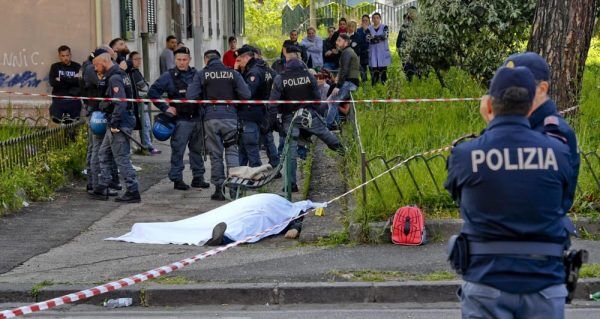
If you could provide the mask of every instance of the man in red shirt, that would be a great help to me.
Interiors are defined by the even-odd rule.
[[[223,58],[223,64],[229,68],[234,68],[236,60],[235,52],[237,48],[237,40],[234,36],[230,36],[228,40],[229,46],[229,50],[224,53]]]

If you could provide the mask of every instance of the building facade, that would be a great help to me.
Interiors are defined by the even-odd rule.
[[[151,82],[159,76],[159,56],[165,45],[165,40],[168,35],[174,35],[192,50],[192,64],[198,67],[202,66],[202,54],[208,49],[217,49],[221,52],[227,48],[227,38],[232,35],[242,36],[244,31],[244,13],[243,0],[39,0],[0,1],[0,19],[5,27],[0,29],[0,91],[12,91],[38,93],[49,93],[48,73],[51,64],[58,61],[57,48],[61,45],[68,45],[72,50],[72,59],[80,64],[96,46],[118,37],[125,39],[130,50],[142,53],[147,57],[144,68],[146,78]],[[28,108],[47,108],[50,99],[17,97],[0,93],[0,117],[5,113],[8,103],[13,110],[21,110],[25,113]]]

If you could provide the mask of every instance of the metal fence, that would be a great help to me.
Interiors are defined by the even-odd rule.
[[[40,160],[47,154],[52,151],[61,149],[74,142],[81,129],[85,126],[85,122],[81,121],[52,128],[43,128],[29,127],[33,130],[30,133],[3,141],[0,141],[0,172],[5,172],[18,167],[21,168],[28,166],[34,160]],[[0,122],[0,130],[2,130],[2,122]]]

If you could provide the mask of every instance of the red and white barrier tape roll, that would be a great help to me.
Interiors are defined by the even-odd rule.
[[[276,100],[229,100],[225,99],[219,100],[199,100],[177,99],[147,99],[139,98],[135,99],[121,98],[84,97],[78,96],[66,96],[38,93],[33,93],[9,91],[0,91],[0,94],[23,96],[44,97],[63,99],[88,100],[97,101],[132,102],[145,103],[143,102],[164,103],[169,103],[173,104],[182,103],[209,104],[316,104],[332,102],[335,103],[341,103],[350,102],[350,100]],[[373,99],[355,100],[356,103],[411,103],[434,102],[454,102],[479,101],[481,98],[424,98],[422,99]]]

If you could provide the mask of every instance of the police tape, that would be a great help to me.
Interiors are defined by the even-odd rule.
[[[58,306],[83,300],[106,293],[162,276],[190,265],[200,260],[213,256],[268,233],[276,228],[288,225],[292,221],[303,217],[316,210],[310,209],[304,213],[288,219],[281,223],[270,227],[254,235],[249,236],[242,240],[220,247],[199,254],[155,269],[101,285],[45,301],[0,312],[0,319],[6,319],[50,309]],[[441,148],[413,155],[380,174],[344,193],[326,202],[328,205],[340,199],[373,182],[393,170],[401,166],[414,157],[431,155],[450,150],[453,146],[447,146]]]
[[[41,93],[34,93],[10,91],[0,91],[0,94],[23,96],[42,97],[47,97],[61,99],[101,101],[124,102],[151,103],[161,103],[178,104],[182,103],[205,104],[300,104],[335,103],[343,103],[352,102],[349,99],[345,100],[256,100],[246,99],[242,100],[222,99],[204,99],[200,100],[182,99],[158,99],[136,98],[116,98],[94,97],[70,96],[57,95]],[[383,103],[415,103],[438,102],[457,102],[478,101],[482,98],[420,98],[416,99],[371,99],[353,100],[357,103],[372,103],[376,104]]]
[[[200,260],[213,256],[263,235],[279,227],[287,225],[292,221],[304,217],[316,209],[312,209],[295,217],[290,218],[279,224],[270,227],[254,235],[249,236],[244,239],[221,247],[215,248],[197,255],[161,267],[105,284],[45,301],[0,312],[0,319],[6,319],[46,310],[62,305],[67,304],[86,299],[152,279],[157,278],[190,265]],[[351,194],[405,164],[409,161],[417,157],[428,156],[438,154],[452,150],[453,146],[449,145],[440,148],[415,154],[405,159],[388,169],[370,179],[325,203],[328,205],[342,198]],[[559,112],[563,115],[579,108],[579,106],[575,106]]]

